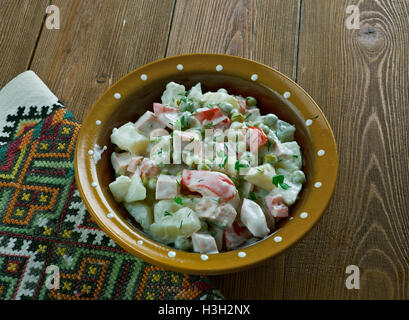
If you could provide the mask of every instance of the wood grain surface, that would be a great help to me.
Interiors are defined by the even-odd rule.
[[[52,2],[60,8],[61,24],[60,30],[53,30],[43,29],[31,67],[50,88],[73,112],[77,119],[82,120],[92,105],[107,88],[129,72],[146,63],[164,57],[171,19],[173,0],[142,0],[132,1],[119,0],[111,1],[57,0]]]
[[[48,4],[48,0],[38,0],[34,6],[31,0],[21,0],[17,2],[12,0],[0,1],[0,89],[13,78],[22,72],[26,71],[30,64],[46,13],[45,11]]]
[[[0,6],[0,87],[27,68],[33,69],[81,121],[93,103],[111,84],[137,67],[162,57],[195,52],[213,52],[230,54],[252,59],[277,68],[298,82],[317,101],[332,126],[338,145],[340,170],[335,194],[323,218],[308,236],[283,254],[254,269],[234,274],[210,277],[228,299],[409,299],[409,54],[409,0],[136,0],[87,0],[26,1],[2,0]],[[44,25],[45,7],[52,2],[60,8],[61,30],[48,30]],[[360,290],[350,290],[345,287],[347,265],[357,265],[360,269]],[[349,30],[344,23],[349,15],[345,9],[352,4],[360,8],[360,30]]]

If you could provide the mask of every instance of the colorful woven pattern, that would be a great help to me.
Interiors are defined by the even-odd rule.
[[[14,115],[9,115],[7,120],[11,125],[0,129],[2,133],[0,151],[0,299],[219,299],[223,297],[205,278],[166,271],[146,263],[123,251],[99,229],[85,209],[75,185],[73,161],[75,141],[80,127],[68,110],[59,104],[50,107],[25,109],[20,107]],[[58,267],[60,278],[60,289],[48,289],[47,282],[51,275],[46,272],[48,266]]]

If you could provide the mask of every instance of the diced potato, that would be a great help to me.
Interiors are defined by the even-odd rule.
[[[166,214],[173,214],[177,211],[184,207],[183,206],[178,204],[172,199],[173,200],[162,200],[155,203],[154,208],[154,221],[157,222],[161,221],[162,219],[166,217]]]
[[[202,94],[201,83],[197,83],[194,87],[193,86],[189,92],[188,97],[189,98],[193,100],[200,101],[202,97]]]
[[[275,174],[275,169],[269,164],[263,164],[263,165],[256,167],[251,168],[248,173],[245,177],[245,180],[257,186],[266,190],[270,191],[275,187],[272,182],[272,180]]]
[[[278,120],[277,136],[280,140],[280,141],[285,142],[293,141],[294,139],[294,134],[296,130],[294,126],[284,121],[280,120]]]
[[[240,110],[240,107],[238,102],[237,99],[230,95],[226,93],[222,92],[206,92],[202,97],[202,102],[209,102],[214,104],[225,103],[230,103],[235,109]]]
[[[301,169],[302,165],[302,157],[300,147],[297,142],[293,141],[294,142],[290,142],[282,143],[278,142],[273,150],[277,152],[278,160],[275,166],[292,171]]]
[[[127,196],[128,191],[131,184],[131,180],[129,177],[125,176],[118,176],[115,181],[109,184],[109,187],[114,197],[117,202],[122,202],[124,201],[126,196]]]
[[[111,137],[111,142],[115,144],[120,148],[124,150],[129,151],[135,154],[140,154],[144,152],[148,146],[150,142],[148,138],[140,133],[138,131],[135,127],[133,123],[130,122],[118,128],[114,128]]]
[[[302,186],[302,184],[293,183],[287,180],[283,182],[289,186],[289,188],[285,190],[279,186],[279,187],[275,188],[271,191],[269,195],[274,196],[280,196],[283,198],[284,202],[287,206],[292,206],[290,205],[294,204],[297,199],[298,195],[301,190]]]
[[[151,206],[148,205],[143,203],[138,202],[134,202],[132,203],[124,203],[124,205],[127,210],[130,214],[142,227],[145,231],[149,230],[150,225],[153,223],[153,215]]]
[[[178,97],[186,95],[186,91],[184,86],[176,83],[175,82],[171,82],[167,84],[166,89],[163,93],[162,98],[161,96],[162,104],[169,106],[177,107],[178,106],[177,101]]]
[[[124,200],[126,202],[132,202],[136,201],[143,200],[146,198],[146,190],[139,175],[138,174],[134,174],[131,178],[131,183],[129,187],[128,192]]]
[[[156,221],[151,225],[150,230],[151,235],[157,240],[162,241],[165,243],[173,243],[178,236],[182,236],[186,237],[190,236],[201,228],[201,224],[199,219],[196,213],[191,209],[186,207],[179,210],[173,214],[163,217],[160,221],[156,222]]]
[[[171,213],[172,214],[184,207],[194,210],[198,202],[200,201],[201,197],[180,197],[181,202],[182,200],[182,205],[176,203],[173,199],[171,200],[161,200],[155,203],[154,208],[154,221],[156,222],[167,216],[167,214]]]

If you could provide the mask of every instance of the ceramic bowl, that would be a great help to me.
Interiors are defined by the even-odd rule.
[[[276,255],[290,247],[313,227],[325,211],[335,187],[338,165],[336,144],[329,124],[321,110],[314,101],[301,87],[281,73],[267,66],[245,59],[233,56],[213,54],[194,54],[171,57],[150,63],[128,74],[107,90],[91,109],[82,125],[77,142],[75,158],[75,172],[77,184],[83,200],[92,217],[105,233],[125,250],[147,262],[172,270],[192,274],[219,274],[233,272],[248,268]],[[188,88],[201,81],[203,92],[225,88],[231,93],[246,96],[254,96],[258,101],[263,114],[275,113],[279,118],[297,126],[295,139],[301,146],[305,161],[304,170],[307,180],[298,200],[290,209],[290,217],[279,223],[279,229],[268,237],[252,245],[233,251],[206,255],[176,250],[153,240],[137,228],[129,215],[120,204],[115,201],[107,185],[114,180],[114,175],[110,162],[110,155],[114,148],[110,141],[112,129],[130,121],[135,122],[146,110],[152,110],[152,102],[159,102],[166,85],[170,80],[183,84]],[[108,147],[97,164],[89,153],[97,145]]]

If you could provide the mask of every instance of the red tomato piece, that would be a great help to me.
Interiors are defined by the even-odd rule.
[[[176,108],[163,105],[159,103],[154,103],[153,106],[154,112],[160,122],[161,122],[168,127],[172,129],[174,124],[179,118],[179,113],[178,115],[179,110]]]
[[[182,176],[182,183],[189,191],[193,192],[197,192],[204,196],[213,196],[218,197],[225,201],[228,201],[234,198],[237,193],[237,190],[234,184],[228,176],[222,173],[213,171],[191,170],[184,169]]]
[[[264,132],[263,130],[257,127],[249,127],[248,130],[247,135],[248,133],[248,137],[246,140],[248,146],[252,145],[254,142],[259,148],[268,142],[268,137]]]
[[[222,112],[218,107],[214,107],[213,109],[203,108],[198,109],[194,116],[205,126],[209,125],[208,129],[213,128],[228,128],[230,125],[230,119],[225,115]]]
[[[223,233],[225,246],[227,250],[231,250],[235,249],[253,237],[249,230],[244,226],[241,225],[240,226],[236,220],[231,226],[224,229],[224,235]]]
[[[224,116],[224,115],[218,107],[214,107],[213,109],[203,108],[198,109],[194,116],[201,122],[206,121],[204,120],[211,121]]]
[[[269,211],[275,219],[276,218],[283,218],[288,217],[289,213],[288,207],[284,204],[283,198],[280,196],[273,196],[275,197],[270,196],[266,196],[265,199],[266,205]]]
[[[166,106],[162,104],[158,103],[154,103],[153,106],[154,112],[157,116],[158,115],[162,113],[169,113],[178,112],[178,109],[173,107]]]

